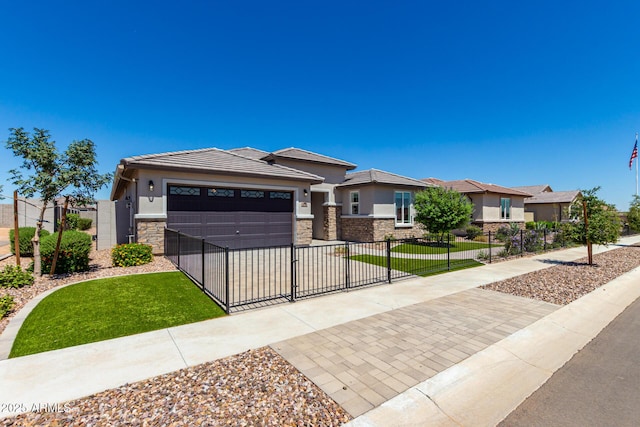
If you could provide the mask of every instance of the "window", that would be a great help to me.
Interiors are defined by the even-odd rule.
[[[270,198],[273,199],[279,199],[290,200],[291,198],[291,193],[289,192],[272,192],[274,191],[270,192]]]
[[[236,192],[232,189],[212,188],[214,189],[208,189],[208,196],[213,197],[229,197],[233,198]]]
[[[511,217],[511,202],[510,198],[501,198],[500,201],[500,213],[501,219],[510,219]]]
[[[359,213],[359,192],[357,191],[352,191],[354,192],[350,192],[350,213],[353,215],[358,215]]]
[[[396,224],[411,224],[410,208],[411,202],[411,193],[407,192],[395,191],[395,204],[396,220]]]
[[[172,195],[196,196],[200,196],[200,188],[196,187],[176,186],[169,186],[169,194]]]
[[[244,198],[264,198],[264,191],[252,190],[241,190],[241,197]]]

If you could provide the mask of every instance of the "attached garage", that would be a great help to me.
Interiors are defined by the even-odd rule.
[[[213,244],[234,249],[243,248],[288,245],[294,241],[294,196],[292,191],[246,188],[190,186],[167,184],[167,227],[194,236],[200,237]]]
[[[151,245],[155,255],[164,253],[164,227],[197,236],[217,245],[232,248],[244,248],[294,244],[309,245],[312,239],[311,227],[313,218],[310,206],[310,185],[322,183],[324,178],[315,174],[263,160],[268,153],[248,148],[234,152],[212,148],[136,156],[122,159],[116,169],[111,199],[116,201],[117,243],[125,243],[132,240]]]

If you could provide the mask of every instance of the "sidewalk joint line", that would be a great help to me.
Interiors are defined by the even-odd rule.
[[[452,417],[438,405],[438,403],[433,399],[428,394],[416,387],[413,388],[422,394],[434,404],[438,410],[451,420],[453,422],[457,425],[461,426],[462,427],[462,424],[461,424]]]
[[[170,329],[166,329],[174,345],[185,365],[185,367],[189,367],[189,365],[185,359],[183,354],[182,353],[173,336],[171,333]]]

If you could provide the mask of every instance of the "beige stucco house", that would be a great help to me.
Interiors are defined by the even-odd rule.
[[[555,191],[547,184],[543,185],[513,187],[514,189],[532,194],[532,197],[524,199],[525,207],[525,213],[528,221],[547,221],[558,222],[569,221],[569,206],[581,196],[580,190],[560,191]]]
[[[446,181],[434,178],[427,178],[422,180],[427,183],[453,189],[469,197],[474,206],[471,223],[482,228],[484,232],[495,232],[502,226],[514,223],[523,228],[525,223],[524,204],[525,198],[530,197],[530,193],[493,184],[484,183],[469,179]]]
[[[415,192],[429,185],[421,181],[378,170],[351,172],[357,165],[345,161],[296,148],[283,149],[271,153],[247,147],[229,150],[212,148],[137,156],[122,159],[116,170],[111,196],[116,203],[117,242],[122,243],[132,241],[151,244],[155,253],[162,253],[165,227],[203,238],[217,245],[233,248],[259,247],[292,244],[308,245],[313,239],[363,241],[380,240],[387,236],[397,237],[418,236],[423,232],[414,223],[413,201]]]

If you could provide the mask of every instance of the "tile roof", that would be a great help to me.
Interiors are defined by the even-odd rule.
[[[280,165],[267,163],[267,162],[216,148],[201,149],[180,151],[137,156],[122,159],[121,164],[125,166],[139,166],[156,169],[168,169],[209,173],[213,172],[264,177],[279,178],[320,183],[325,178],[309,173]]]
[[[493,184],[485,183],[469,179],[460,180],[444,181],[439,185],[448,188],[452,188],[461,193],[469,194],[474,193],[494,193],[518,196],[529,197],[532,195],[526,192]]]
[[[429,178],[424,178],[420,180],[424,182],[426,182],[425,183],[437,186],[441,186],[445,181],[443,180],[431,177]]]
[[[301,149],[292,147],[290,148],[282,149],[271,153],[264,157],[263,160],[274,160],[278,158],[297,160],[330,165],[346,167],[347,170],[351,170],[356,168],[356,165],[342,160],[326,156]]]
[[[388,172],[375,169],[370,169],[368,170],[355,172],[347,174],[344,182],[338,185],[338,187],[343,187],[370,184],[381,184],[418,187],[423,188],[431,185],[416,179],[406,177]]]
[[[542,185],[525,186],[521,186],[511,187],[514,189],[528,193],[534,195],[545,192],[552,192],[553,190],[548,184],[544,184]]]
[[[237,148],[226,150],[232,153],[241,155],[250,158],[259,160],[263,158],[269,154],[268,152],[250,147],[246,147],[242,148]]]
[[[571,203],[582,193],[578,190],[572,190],[570,191],[544,192],[537,194],[532,197],[525,199],[525,204],[534,204],[557,203]]]

